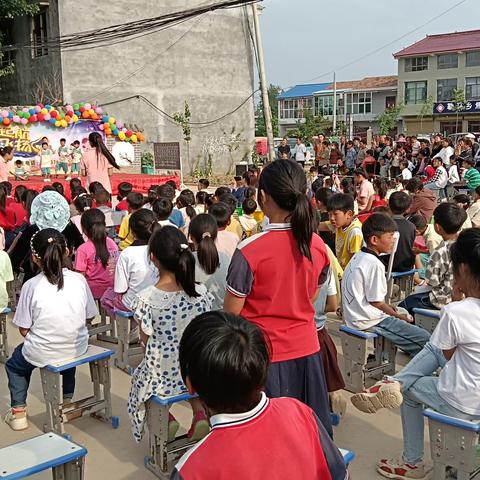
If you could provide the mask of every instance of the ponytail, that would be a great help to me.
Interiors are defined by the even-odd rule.
[[[195,259],[188,246],[186,237],[177,227],[166,226],[162,228],[155,230],[149,241],[149,252],[161,266],[164,269],[175,274],[175,278],[178,285],[182,287],[186,294],[192,297],[198,297],[199,295],[196,290],[195,279]]]
[[[181,192],[177,200],[177,208],[185,208],[186,213],[191,221],[197,214],[196,210],[192,207],[195,205],[195,196],[192,190],[186,189]]]
[[[217,238],[218,230],[216,221],[210,214],[198,214],[191,222],[189,226],[189,236],[195,241],[198,261],[201,267],[206,274],[209,275],[213,274],[218,268],[220,264],[218,251],[215,244],[215,239]]]
[[[303,256],[312,262],[311,244],[314,228],[315,218],[313,208],[306,195],[306,177],[302,168],[295,162],[279,162],[271,162],[264,168],[260,177],[258,189],[271,197],[278,207],[285,211],[290,212],[288,218],[291,224],[292,232],[296,242],[298,249]]]
[[[89,136],[89,142],[92,147],[96,149],[97,161],[100,155],[102,155],[105,157],[111,166],[117,169],[121,169],[120,168],[111,152],[108,149],[103,141],[102,136],[97,132],[92,132]]]
[[[104,213],[97,209],[90,209],[92,210],[87,210],[82,214],[81,221],[82,229],[95,246],[95,262],[100,261],[103,267],[107,268],[108,263],[110,256],[107,246],[107,238],[105,218]]]
[[[42,270],[49,283],[56,285],[58,290],[64,289],[64,280],[63,269],[66,265],[67,250],[65,237],[61,233],[54,229],[49,228],[37,232],[32,238],[30,243],[32,254],[40,261]]]
[[[154,231],[160,227],[154,212],[150,210],[141,208],[133,213],[132,214],[129,219],[129,228],[135,239],[133,246],[137,246],[148,245]]]
[[[0,212],[4,214],[5,214],[6,208],[6,201],[7,195],[6,190],[2,187],[0,187]]]

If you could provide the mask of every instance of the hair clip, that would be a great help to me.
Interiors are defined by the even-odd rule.
[[[47,243],[53,243],[54,241],[53,237],[49,237],[47,241],[49,242]]]
[[[212,236],[210,232],[204,232],[202,235],[202,239],[207,238],[211,238]]]
[[[187,250],[189,248],[187,244],[180,244],[180,249],[183,251]]]
[[[90,210],[90,207],[89,206],[85,206],[84,209],[84,211]]]

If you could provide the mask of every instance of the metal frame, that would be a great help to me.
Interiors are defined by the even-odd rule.
[[[420,309],[414,308],[413,311],[415,319],[415,324],[431,333],[434,331],[440,319],[440,310],[436,310]]]
[[[386,303],[391,304],[398,304],[411,294],[415,288],[414,281],[414,276],[418,271],[417,269],[413,269],[406,272],[391,272],[387,277],[387,294],[385,300]],[[398,291],[393,287],[396,285],[398,286]]]
[[[114,363],[116,367],[124,371],[130,375],[134,372],[134,368],[131,364],[131,357],[144,354],[144,348],[138,344],[130,345],[131,339],[130,334],[133,316],[133,312],[127,312],[116,310],[114,312],[118,343],[117,351]]]
[[[115,329],[115,323],[101,304],[100,299],[98,299],[97,303],[100,315],[100,322],[95,324],[87,322],[88,331],[90,337],[96,335],[98,340],[113,343],[117,343],[118,340],[116,336]]]
[[[8,346],[7,320],[7,316],[11,310],[7,308],[0,312],[0,363],[5,363],[9,357]]]

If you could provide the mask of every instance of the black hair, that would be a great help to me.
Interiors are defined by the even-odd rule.
[[[8,181],[2,181],[1,184],[3,188],[4,188],[7,195],[10,196],[13,188],[12,184]]]
[[[129,221],[129,227],[135,239],[134,246],[147,245],[152,235],[158,224],[155,214],[151,210],[145,209],[139,209],[131,214]]]
[[[233,194],[229,193],[224,193],[226,194],[222,194],[219,198],[219,201],[224,203],[230,207],[231,215],[235,214],[237,204],[237,200]]]
[[[151,185],[148,190],[147,195],[147,202],[152,206],[154,202],[158,199],[158,185]]]
[[[374,213],[362,224],[362,232],[364,240],[367,243],[367,245],[372,236],[380,236],[385,233],[389,233],[396,232],[398,228],[396,223],[391,217],[384,213]]]
[[[81,180],[78,178],[72,178],[70,181],[69,186],[70,184],[70,190],[73,194],[73,190],[78,187],[81,187],[82,185]]]
[[[209,187],[210,183],[208,179],[199,179],[198,182],[200,184],[206,189]]]
[[[354,175],[358,176],[362,176],[367,179],[368,178],[368,174],[366,172],[362,167],[359,167],[354,170]],[[352,144],[353,146],[353,141]]]
[[[463,160],[464,164],[465,163],[471,167],[473,167],[475,164],[475,160],[473,158],[469,157],[465,158]]]
[[[389,207],[393,214],[398,215],[402,215],[407,211],[410,206],[412,202],[412,198],[407,193],[403,192],[393,192],[389,199]]]
[[[177,188],[177,185],[175,181],[173,180],[170,180],[166,181],[166,184],[171,186],[174,190],[174,192]]]
[[[227,228],[231,215],[231,211],[230,207],[222,202],[217,202],[219,203],[215,203],[209,207],[208,213],[213,216],[216,220],[218,228]]]
[[[159,263],[163,269],[175,274],[175,278],[178,285],[191,297],[198,297],[199,295],[196,290],[195,279],[195,259],[188,246],[187,240],[185,236],[178,228],[171,226],[166,226],[154,232],[149,241],[149,252]]]
[[[14,151],[13,147],[8,145],[2,148],[0,148],[0,156],[4,157],[5,155],[10,154]]]
[[[334,194],[331,189],[324,187],[322,187],[315,191],[315,200],[321,203],[326,207],[327,207],[329,199],[334,195]]]
[[[400,166],[404,166],[406,169],[408,166],[408,161],[403,160],[400,162]]]
[[[251,198],[247,198],[249,199],[245,199],[242,205],[243,212],[248,215],[252,215],[257,209],[257,203]]]
[[[206,214],[199,214],[190,222],[189,229],[189,236],[194,240],[197,245],[197,257],[200,265],[206,274],[211,275],[218,269],[220,263],[219,258],[218,251],[216,247],[215,242],[218,233],[218,229],[216,220],[212,215]]]
[[[96,191],[95,196],[95,200],[96,204],[101,206],[103,205],[107,205],[111,199],[111,194],[105,189],[100,189]]]
[[[353,183],[352,179],[348,177],[344,177],[340,182],[340,186],[344,194],[346,194],[351,195],[355,200],[356,194],[356,190]]]
[[[195,196],[192,190],[186,189],[181,191],[181,192],[177,199],[177,208],[185,208],[186,213],[190,219],[190,220],[194,218],[197,214],[197,213],[194,207],[195,203]]]
[[[157,194],[158,198],[166,198],[171,199],[172,203],[175,197],[175,188],[173,188],[170,184],[166,183],[160,186],[159,186],[157,190]]]
[[[15,189],[14,195],[14,199],[18,202],[16,203],[21,203],[22,201],[23,194],[27,191],[27,187],[23,185],[19,184]]]
[[[309,170],[310,173],[318,173],[318,167],[314,166],[311,166]]]
[[[127,195],[126,199],[128,206],[133,210],[137,210],[141,208],[142,208],[144,201],[143,196],[141,193],[137,192],[131,192]]]
[[[48,191],[56,191],[52,185],[45,185],[42,189],[42,193]]]
[[[433,214],[435,223],[441,226],[445,233],[450,234],[454,234],[458,232],[466,220],[467,218],[467,214],[464,209],[455,203],[449,202],[445,202],[437,206]]]
[[[378,177],[374,179],[373,183],[375,190],[376,188],[377,193],[381,199],[385,199],[387,194],[387,184],[384,178],[380,177]]]
[[[42,147],[45,145],[49,146],[48,142],[42,142]]]
[[[205,197],[205,206],[208,208],[212,206],[214,202],[214,195],[212,194],[207,194]]]
[[[232,193],[231,192],[230,188],[223,186],[216,188],[214,195],[218,200],[224,194],[228,193]]]
[[[246,200],[246,198],[249,198],[254,197],[256,195],[256,191],[254,187],[247,187],[244,195]]]
[[[234,176],[234,180],[237,181],[241,181],[242,179],[242,177],[240,176]]]
[[[31,206],[33,201],[39,193],[35,190],[31,189],[27,189],[22,195],[22,203],[25,209],[27,214],[27,218],[29,218],[31,214]]]
[[[95,246],[95,262],[100,261],[103,267],[106,268],[110,257],[110,254],[108,250],[106,241],[107,235],[106,229],[105,216],[103,212],[97,209],[91,209],[84,212],[81,217],[81,222],[82,230]]]
[[[131,183],[127,182],[121,182],[118,186],[118,191],[117,200],[120,201],[124,199],[133,190],[133,186]]]
[[[71,194],[73,202],[71,203],[74,203],[75,199],[79,196],[83,194],[85,195],[89,195],[88,194],[87,190],[83,187],[81,186],[76,186],[71,192]]]
[[[470,202],[470,197],[466,194],[458,194],[454,196],[452,200],[456,203],[458,204],[462,204],[464,209],[466,209],[470,206],[471,200]]]
[[[203,191],[198,191],[196,195],[196,201],[197,205],[205,205],[206,199],[206,198],[209,194],[207,192]]]
[[[64,141],[62,142],[66,142],[66,139],[65,138],[61,138],[60,141],[60,142]]]
[[[263,170],[259,180],[259,190],[270,196],[277,205],[283,210],[289,212],[288,220],[290,221],[293,235],[296,241],[297,247],[303,256],[312,262],[311,245],[314,228],[314,221],[315,217],[312,205],[306,195],[306,190],[307,186],[306,177],[302,167],[295,162],[285,161],[269,163]]]
[[[20,166],[18,165],[23,165],[23,164],[22,160],[19,160],[19,159],[15,161],[15,165]]]
[[[352,195],[341,193],[334,194],[328,199],[326,207],[328,212],[337,210],[346,213],[349,211],[354,212],[354,199]]]
[[[412,193],[416,193],[423,190],[423,183],[419,177],[414,177],[408,181],[405,187],[408,192]]]
[[[269,362],[269,351],[263,334],[257,326],[234,314],[216,311],[201,314],[192,320],[186,328],[181,339],[179,349],[179,360],[182,377],[185,382],[187,377],[202,401],[209,409],[219,413],[239,413],[251,410],[258,402],[267,377]]]
[[[92,208],[93,202],[92,197],[89,195],[85,194],[81,194],[75,198],[74,202],[73,202],[76,209],[80,214],[89,209]]]
[[[374,151],[371,149],[367,149],[366,151],[366,155],[371,156],[375,155],[374,154]]]
[[[95,194],[98,189],[103,189],[105,188],[101,183],[97,181],[94,181],[90,183],[88,187],[88,191],[93,195]]]
[[[408,220],[413,224],[414,224],[416,229],[422,230],[427,226],[427,222],[423,215],[417,214],[409,217]]]
[[[120,169],[113,155],[108,149],[105,144],[101,135],[97,132],[91,132],[88,138],[90,145],[96,150],[97,162],[100,154],[104,156],[107,160],[111,166],[117,169]]]
[[[0,212],[5,213],[6,209],[6,201],[7,195],[6,188],[0,184]]]
[[[74,145],[78,145],[79,146],[80,145],[80,141],[79,140],[75,140],[72,144]]]
[[[159,221],[167,220],[170,216],[173,210],[173,204],[170,199],[166,198],[161,198],[156,200],[152,206],[153,211],[157,217]]]
[[[52,185],[53,189],[59,193],[60,195],[64,196],[64,187],[62,183],[58,182],[54,182]]]
[[[466,264],[477,283],[480,283],[480,229],[475,228],[465,230],[460,233],[457,239],[453,244],[450,250],[450,255],[454,274],[459,275],[459,269],[461,264]]]
[[[323,178],[318,178],[316,179],[315,179],[311,186],[311,189],[314,194],[318,189],[319,189],[323,187]]]
[[[32,238],[30,243],[32,254],[40,260],[42,270],[49,283],[56,285],[58,290],[64,289],[64,282],[63,269],[66,265],[67,252],[67,247],[65,238],[61,233],[56,230],[51,228],[47,228],[36,233]]]

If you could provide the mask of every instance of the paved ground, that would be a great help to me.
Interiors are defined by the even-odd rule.
[[[130,380],[129,375],[113,367],[112,372],[112,394],[114,414],[120,416],[120,428],[114,431],[111,426],[90,418],[79,419],[66,427],[67,433],[71,434],[74,440],[88,449],[86,464],[86,480],[99,478],[100,473],[104,479],[129,480],[151,480],[156,478],[143,467],[143,458],[148,452],[148,445],[145,441],[137,445],[131,436],[126,409]],[[375,415],[366,415],[356,411],[349,401],[349,410],[339,426],[335,428],[335,438],[338,445],[355,451],[356,457],[350,468],[353,480],[369,480],[381,478],[375,471],[375,461],[379,458],[395,456],[401,451],[402,441],[399,411],[383,411]],[[45,413],[39,373],[34,372],[29,395],[28,413],[31,427],[23,432],[14,432],[1,421],[0,425],[0,447],[24,440],[41,433]],[[88,395],[90,385],[88,367],[83,365],[77,372],[77,384],[76,397],[80,398]],[[8,410],[9,402],[6,374],[0,366],[0,409],[2,413]],[[186,427],[190,424],[191,415],[187,407],[181,405],[175,408],[175,413],[180,422]],[[21,342],[18,332],[10,324],[9,329],[9,344],[11,348]],[[335,341],[339,345],[337,332],[340,321],[332,316],[329,320],[329,328]],[[46,473],[35,477],[41,479],[48,479],[52,477]],[[404,363],[406,358],[399,354],[396,360]],[[343,361],[340,355],[340,366]]]

